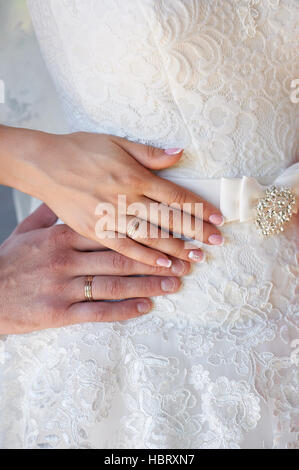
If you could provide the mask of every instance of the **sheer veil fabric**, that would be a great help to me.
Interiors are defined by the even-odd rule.
[[[223,247],[206,247],[208,261],[194,267],[179,293],[155,299],[155,308],[151,314],[125,323],[81,325],[6,338],[2,343],[0,447],[52,448],[299,448],[299,373],[298,369],[299,321],[299,298],[295,291],[299,276],[295,255],[298,250],[298,216],[297,224],[293,223],[280,235],[262,239],[251,221],[227,223],[222,229],[227,241]],[[252,177],[264,185],[269,184],[299,159],[299,105],[291,101],[291,81],[299,77],[298,43],[299,5],[297,0],[50,0],[29,0],[28,4],[42,52],[63,104],[70,130],[104,132],[163,148],[182,147],[186,150],[179,164],[160,173],[170,179],[178,178],[184,186],[193,188],[198,179]],[[201,195],[200,183],[194,188]]]

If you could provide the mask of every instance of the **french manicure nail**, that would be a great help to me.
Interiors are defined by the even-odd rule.
[[[159,266],[168,268],[172,265],[172,261],[168,259],[163,258],[159,258],[158,260],[157,258],[156,264]]]
[[[171,292],[175,290],[176,290],[176,284],[174,280],[172,279],[163,279],[161,282],[161,287],[163,291],[167,292]]]
[[[189,252],[188,256],[192,261],[199,262],[203,262],[205,258],[205,252],[204,252],[200,250],[193,250]]]
[[[224,237],[221,235],[217,234],[213,234],[208,237],[209,244],[210,242],[213,245],[223,245],[224,243]]]
[[[164,152],[168,155],[174,155],[178,154],[182,151],[184,150],[181,148],[171,148],[169,149],[165,149]]]
[[[137,309],[139,313],[146,313],[150,311],[151,307],[151,305],[147,302],[139,302],[137,306]]]
[[[222,215],[218,214],[213,214],[209,217],[209,221],[213,224],[218,226],[222,226],[224,223],[224,217]]]
[[[185,269],[185,263],[183,261],[179,260],[175,260],[172,264],[172,266],[171,270],[173,274],[179,275],[183,273]]]

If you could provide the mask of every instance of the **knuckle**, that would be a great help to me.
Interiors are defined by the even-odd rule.
[[[149,145],[145,147],[145,151],[148,158],[150,159],[154,157],[155,157],[156,153],[156,149],[152,146]]]
[[[112,248],[115,249],[115,250],[121,253],[126,253],[128,250],[129,246],[128,240],[124,238],[118,238],[120,239],[116,239],[115,243],[115,247]]]
[[[48,277],[46,285],[43,288],[42,293],[46,304],[49,309],[53,307],[58,307],[62,304],[67,303],[70,297],[69,289],[69,285],[67,281],[58,273],[52,272]]]
[[[135,171],[131,171],[126,174],[126,184],[133,188],[141,188],[143,183],[143,179],[142,175]]]
[[[122,292],[122,285],[121,280],[117,278],[118,279],[110,279],[106,284],[106,291],[108,295],[109,296],[113,299],[115,298],[119,298]]]
[[[63,270],[67,270],[69,271],[74,265],[74,263],[73,258],[74,258],[69,250],[54,250],[50,255],[48,259],[48,267],[51,271],[55,273],[55,272]]]
[[[161,148],[149,145],[147,145],[145,149],[146,156],[149,162],[149,165],[152,161],[153,163],[157,157],[161,156],[162,151]]]
[[[151,238],[147,238],[143,240],[142,243],[147,246],[147,247],[153,249],[157,249],[155,248],[159,249],[159,240],[155,240]]]
[[[114,253],[112,257],[112,264],[113,268],[117,271],[123,272],[128,271],[132,268],[132,261],[130,260],[124,256],[118,253]]]
[[[56,245],[56,244],[60,245],[69,242],[73,234],[71,230],[67,225],[61,224],[62,225],[57,225],[50,228],[49,229],[48,233],[49,239],[49,241]]]
[[[187,202],[187,198],[186,193],[182,190],[178,188],[174,188],[170,193],[170,204],[173,203],[179,204],[180,206]]]
[[[161,149],[154,147],[149,145],[145,147],[145,156],[147,163],[147,167],[150,168],[155,168],[155,162],[160,155],[161,153]]]
[[[57,255],[56,264],[57,268],[62,269],[67,268],[67,269],[71,267],[73,264],[73,257],[69,251],[59,251]]]
[[[144,296],[149,295],[161,290],[160,287],[160,280],[153,278],[147,278],[142,280],[141,289]]]
[[[173,256],[180,259],[180,258],[185,257],[184,253],[184,249],[181,243],[173,243],[173,246],[171,251],[172,255]]]

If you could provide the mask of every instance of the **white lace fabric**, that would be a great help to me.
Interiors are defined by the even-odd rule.
[[[299,276],[295,255],[298,250],[298,221],[294,221],[283,234],[262,240],[252,223],[231,223],[222,228],[228,242],[222,247],[205,247],[208,254],[206,263],[194,267],[192,273],[184,278],[182,290],[177,294],[156,298],[153,313],[124,323],[80,325],[7,338],[2,343],[1,427],[0,442],[2,447],[49,448],[299,448],[299,382],[297,342],[299,335],[299,298],[295,291]],[[197,178],[241,177],[247,175],[267,184],[299,158],[299,107],[290,100],[290,82],[299,76],[298,45],[299,6],[297,0],[125,0],[28,0],[32,17],[45,59],[59,91],[72,130],[110,133],[163,148],[184,147],[184,155],[177,167],[161,172],[166,177],[185,176],[187,186],[190,172]]]

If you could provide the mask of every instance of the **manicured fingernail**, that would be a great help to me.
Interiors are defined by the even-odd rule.
[[[222,226],[224,223],[224,217],[221,215],[217,214],[213,214],[209,217],[209,221],[213,224],[218,226]]]
[[[168,155],[173,155],[178,154],[182,151],[184,150],[181,148],[171,148],[169,149],[165,149],[164,152]]]
[[[151,306],[150,303],[143,301],[144,302],[139,302],[137,306],[137,309],[139,313],[147,313],[151,310]]]
[[[172,264],[172,268],[171,269],[172,273],[176,274],[177,275],[183,274],[185,270],[185,263],[183,261],[179,260],[175,260]]]
[[[188,256],[192,261],[199,262],[203,262],[205,258],[205,252],[204,252],[200,250],[193,250],[189,252]]]
[[[217,234],[213,234],[208,237],[209,244],[210,242],[213,245],[223,245],[224,241],[224,237],[221,235]]]
[[[176,290],[176,282],[172,279],[163,279],[161,282],[161,287],[164,292],[172,292]]]
[[[156,263],[158,266],[165,267],[169,268],[172,264],[172,261],[168,259],[162,258],[158,258],[160,259],[157,259]]]

